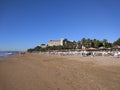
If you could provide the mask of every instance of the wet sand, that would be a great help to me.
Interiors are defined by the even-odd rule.
[[[23,55],[19,55],[7,58],[1,59],[0,62],[0,90],[120,90],[120,58],[106,57],[99,56],[95,57],[90,57],[70,56],[52,56],[46,55],[30,54],[27,54]]]

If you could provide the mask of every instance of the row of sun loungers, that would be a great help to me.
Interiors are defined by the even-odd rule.
[[[115,57],[120,58],[120,52],[118,51],[113,51],[109,52],[103,51],[78,51],[80,52],[76,51],[70,51],[66,52],[38,52],[41,54],[54,55],[60,55],[64,56],[69,55],[73,55],[86,56],[111,56]]]

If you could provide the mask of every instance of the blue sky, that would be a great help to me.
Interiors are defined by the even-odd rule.
[[[53,39],[55,39],[66,38],[70,40],[75,40],[77,41],[82,39],[83,37],[88,38],[94,39],[95,38],[101,40],[105,38],[106,39],[111,42],[112,42],[119,38],[120,36],[120,0],[0,0],[0,50],[26,50],[29,48],[34,47],[38,45],[43,43],[47,44],[48,40]]]

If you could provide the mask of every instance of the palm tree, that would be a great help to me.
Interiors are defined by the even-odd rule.
[[[86,41],[87,48],[90,48],[92,43],[92,42],[93,41],[88,38]]]
[[[106,47],[108,42],[107,39],[103,39],[103,41],[102,42],[104,47]]]
[[[82,46],[85,46],[86,48],[87,44],[87,39],[86,38],[82,38],[81,41]]]
[[[93,40],[94,48],[98,48],[99,46],[99,40],[95,39]]]
[[[120,38],[119,38],[112,44],[116,45],[120,45]]]

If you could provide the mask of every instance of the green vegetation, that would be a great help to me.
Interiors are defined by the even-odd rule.
[[[115,45],[119,45],[120,47],[120,38],[119,38],[112,44]]]
[[[115,42],[111,43],[107,41],[109,40],[105,39],[101,40],[101,41],[96,39],[82,38],[81,40],[76,42],[77,41],[68,41],[67,39],[67,43],[63,46],[47,46],[44,48],[40,47],[42,46],[37,46],[33,48],[28,49],[27,51],[29,52],[40,51],[44,51],[42,52],[46,51],[59,50],[72,50],[81,49],[82,47],[83,46],[87,48],[94,48],[99,49],[100,47],[107,48],[105,49],[110,48],[111,48],[117,45],[120,45],[120,38],[118,38]],[[46,45],[44,44],[43,44],[41,45]]]

